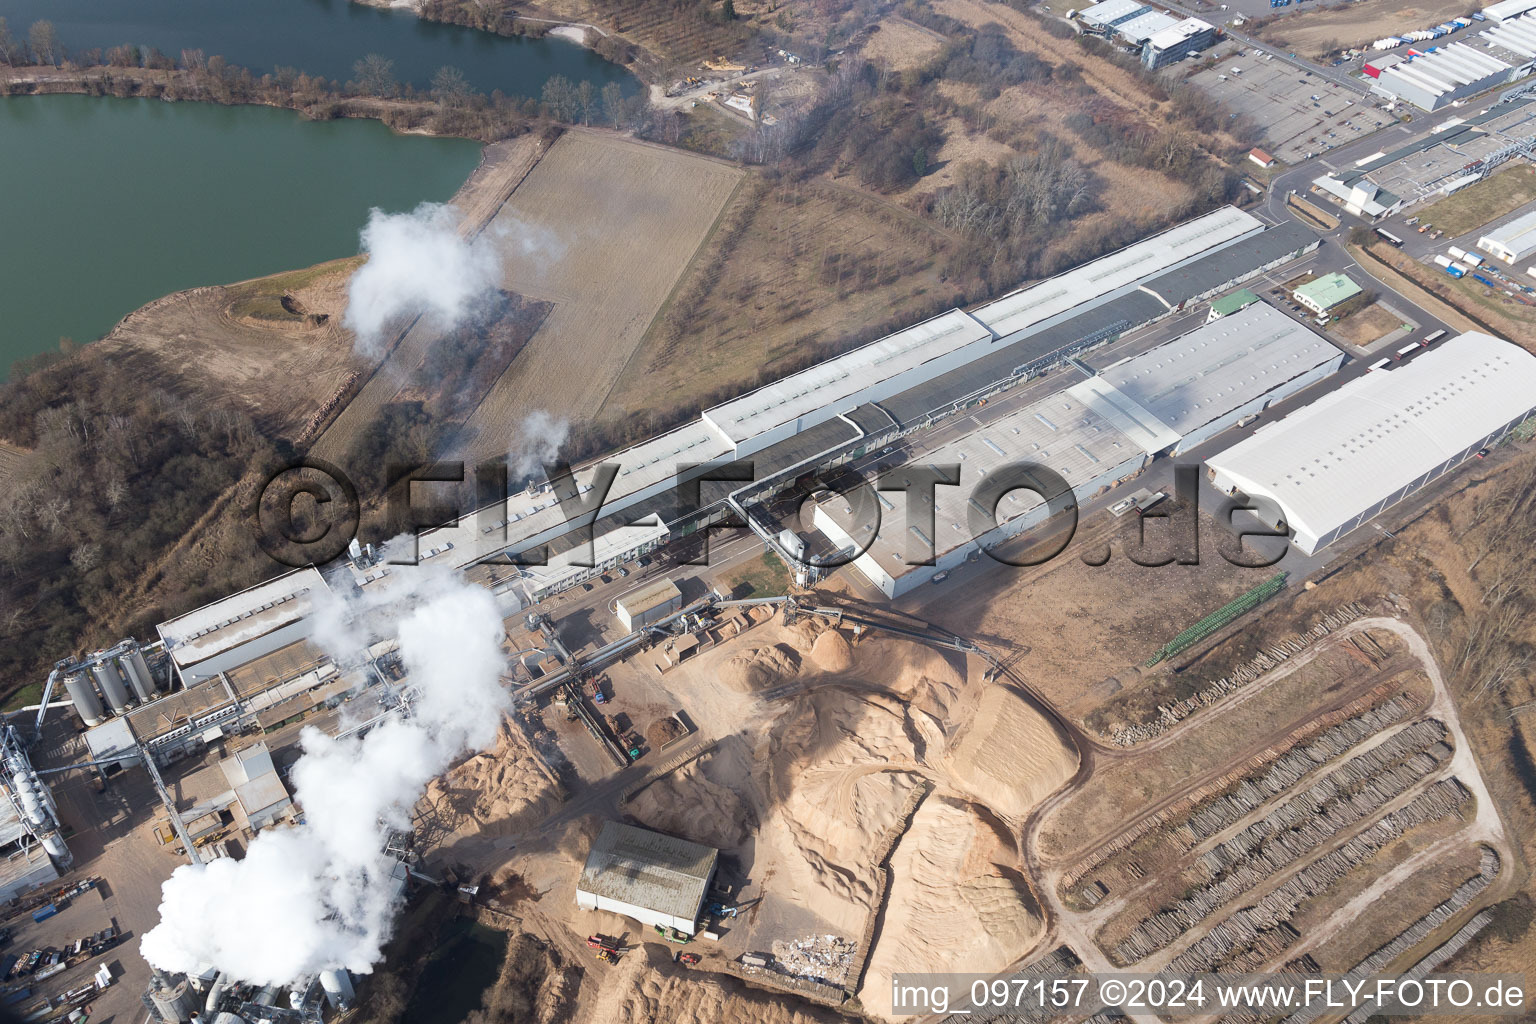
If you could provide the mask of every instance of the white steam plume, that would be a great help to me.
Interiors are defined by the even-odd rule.
[[[425,202],[409,213],[389,214],[375,207],[360,234],[362,251],[368,255],[367,263],[352,276],[343,323],[355,332],[359,348],[370,353],[378,349],[386,323],[396,316],[422,314],[444,331],[456,325],[499,284],[502,267],[501,256],[493,236],[484,234],[467,241],[458,231],[460,215],[453,206]]]
[[[239,980],[254,984],[286,984],[332,967],[367,974],[381,957],[396,909],[389,884],[392,862],[382,851],[390,830],[409,828],[411,810],[429,783],[465,751],[490,746],[510,701],[499,680],[504,666],[502,617],[491,594],[445,573],[396,571],[393,591],[323,607],[314,618],[315,638],[343,663],[358,660],[361,642],[371,634],[397,634],[413,697],[411,716],[390,718],[361,737],[332,738],[311,727],[302,733],[303,754],[291,774],[306,823],[258,833],[243,860],[223,858],[203,866],[180,866],[162,888],[160,923],[143,937],[140,950],[151,965],[183,974],[210,962]]]
[[[509,479],[514,483],[530,476],[542,478],[544,464],[554,462],[569,435],[570,426],[568,421],[542,410],[537,410],[524,418],[516,442],[509,452]]]

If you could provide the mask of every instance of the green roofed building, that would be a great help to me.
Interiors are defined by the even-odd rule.
[[[1259,297],[1249,289],[1242,289],[1236,292],[1212,300],[1207,323],[1239,311],[1259,301]]]
[[[1324,275],[1295,289],[1293,295],[1297,302],[1317,314],[1322,314],[1360,293],[1363,289],[1343,274],[1337,272]]]

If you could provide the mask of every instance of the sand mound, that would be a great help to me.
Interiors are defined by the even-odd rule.
[[[824,672],[839,673],[848,670],[853,664],[852,650],[848,642],[838,630],[830,629],[820,634],[813,643],[811,650],[811,661]]]
[[[799,657],[783,644],[765,647],[754,647],[732,657],[721,667],[720,678],[727,686],[740,692],[754,692],[770,688],[794,676],[799,671]]]
[[[547,815],[561,800],[560,787],[529,747],[524,737],[505,722],[492,751],[474,755],[431,783],[424,798],[424,807],[437,816],[450,833],[471,829],[485,834],[504,835]]]
[[[1016,860],[1015,850],[969,805],[931,795],[921,806],[890,859],[891,885],[887,910],[858,996],[870,1013],[889,1017],[892,973],[908,971],[957,971],[989,973],[1000,970],[1035,945],[1044,933],[1039,911],[1021,877],[1010,865]]]
[[[943,762],[957,786],[1002,815],[1021,820],[1038,803],[1072,777],[1078,766],[1078,758],[1051,721],[1024,698],[998,684],[990,684],[982,694],[970,724]]]
[[[709,779],[709,764],[715,757],[707,755],[669,776],[654,783],[637,793],[625,807],[626,812],[647,826],[722,849],[733,849],[743,844],[757,823],[757,816],[753,808],[734,790]]]

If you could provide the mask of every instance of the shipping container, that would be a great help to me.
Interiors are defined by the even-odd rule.
[[[1467,255],[1466,251],[1456,246],[1452,246],[1447,249],[1449,255],[1452,259],[1459,260],[1465,259]]]
[[[49,904],[36,910],[32,913],[32,917],[35,922],[40,922],[54,916],[58,911],[56,905]]]

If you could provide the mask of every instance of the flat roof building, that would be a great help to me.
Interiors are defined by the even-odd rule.
[[[1085,25],[1091,28],[1106,29],[1130,20],[1146,12],[1150,9],[1138,0],[1104,0],[1102,2],[1091,5],[1081,10],[1078,16]]]
[[[1536,252],[1536,211],[1532,211],[1501,225],[1479,238],[1477,246],[1497,259],[1512,264],[1526,260]]]
[[[1465,461],[1529,417],[1536,403],[1536,357],[1501,339],[1469,331],[1392,368],[1360,376],[1206,460],[1208,475],[1219,490],[1273,501],[1275,509],[1265,517],[1273,527],[1285,526],[1298,548],[1309,555],[1352,531]]]
[[[1317,314],[1322,314],[1338,306],[1349,299],[1361,293],[1361,287],[1342,273],[1333,272],[1319,277],[1294,289],[1293,294],[1297,302]]]
[[[1143,468],[1149,453],[1109,418],[1065,390],[1022,407],[922,454],[919,465],[959,465],[959,485],[934,487],[932,536],[922,524],[907,521],[904,493],[878,493],[879,522],[859,522],[848,500],[838,495],[825,498],[814,507],[813,523],[844,555],[856,555],[852,564],[888,597],[897,597],[960,563],[977,550],[993,547],[1045,521],[1066,500],[1077,503]],[[1020,463],[1032,464],[1054,473],[1070,490],[1070,496],[1055,490],[1049,476],[1025,472],[1046,495],[1016,485],[987,508],[986,486],[1002,479],[995,472]],[[932,549],[933,565],[913,565]]]
[[[670,577],[660,579],[622,596],[616,600],[616,613],[625,630],[631,632],[675,613],[682,608],[682,593]]]
[[[156,628],[183,683],[189,686],[300,640],[310,633],[306,620],[320,596],[329,590],[322,576],[315,568],[305,568],[281,576],[159,624]]]
[[[1166,429],[1157,432],[1161,438],[1175,438],[1167,447],[1174,456],[1195,447],[1240,421],[1338,371],[1346,355],[1323,338],[1267,304],[1256,303],[1166,343],[1102,369],[1096,379],[1103,385],[1092,389],[1079,385],[1069,391],[1104,417],[1129,416],[1139,424],[1155,423]]]
[[[582,909],[609,911],[637,920],[644,925],[671,928],[690,936],[696,934],[700,913],[717,868],[719,851],[711,847],[610,820],[606,822],[590,851],[577,886],[577,905]]]
[[[265,743],[257,743],[235,751],[232,756],[221,761],[220,766],[251,831],[258,831],[280,819],[292,806],[292,800],[277,770],[269,749]]]
[[[1208,22],[1190,17],[1155,32],[1144,43],[1141,56],[1142,62],[1149,69],[1155,70],[1165,67],[1214,45],[1217,40],[1216,28]]]
[[[1127,43],[1139,47],[1155,36],[1178,25],[1180,20],[1164,12],[1152,9],[1118,24],[1114,27],[1113,32]]]

